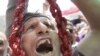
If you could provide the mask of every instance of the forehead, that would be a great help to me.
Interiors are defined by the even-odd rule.
[[[40,22],[45,23],[43,22],[48,23],[50,23],[50,20],[48,18],[44,17],[33,17],[35,18],[31,18],[23,24],[25,24],[25,25],[33,23],[35,23],[38,22],[36,23]]]

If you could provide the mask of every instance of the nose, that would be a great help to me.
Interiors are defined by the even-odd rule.
[[[38,30],[38,34],[42,34],[49,33],[49,29],[48,26],[44,25],[46,24],[40,23],[37,30]]]

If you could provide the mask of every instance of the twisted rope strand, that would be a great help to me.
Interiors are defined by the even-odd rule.
[[[12,56],[24,56],[23,52],[20,47],[20,38],[18,34],[18,32],[20,29],[23,18],[23,14],[25,9],[25,0],[18,0],[18,3],[16,7],[14,17],[14,21],[12,27],[12,31],[9,37],[10,48],[11,47],[13,51],[13,52]]]
[[[56,0],[46,0],[49,2],[50,6],[50,11],[52,14],[52,15],[55,19],[57,23],[58,30],[59,30],[58,34],[60,39],[61,39],[62,43],[61,45],[61,49],[63,56],[72,56],[71,53],[72,55],[71,50],[71,39],[66,31],[66,27],[67,23],[65,18],[61,16],[63,15],[62,14],[61,11],[59,7],[56,3]]]
[[[20,39],[18,33],[20,29],[23,18],[23,14],[25,9],[26,4],[25,6],[25,0],[18,0],[18,4],[16,9],[15,12],[14,18],[14,22],[12,26],[12,32],[9,38],[10,45],[13,51],[13,55],[11,56],[24,56],[23,52],[20,47]],[[62,17],[60,9],[56,3],[56,0],[48,0],[48,1],[50,4],[50,10],[52,14],[52,16],[56,19],[58,30],[59,28],[59,33],[58,33],[60,38],[62,41],[61,50],[63,54],[63,56],[71,56],[71,50],[70,46],[71,48],[70,40],[71,40],[68,35],[65,29],[66,29],[66,25],[67,25],[65,20],[66,19]]]

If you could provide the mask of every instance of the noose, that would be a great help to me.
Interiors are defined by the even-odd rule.
[[[18,4],[15,10],[14,21],[13,25],[12,26],[12,31],[9,38],[10,47],[12,48],[13,52],[12,56],[24,56],[24,54],[20,47],[20,40],[19,31],[22,24],[23,17],[25,8],[26,7],[25,2],[27,1],[23,0],[18,0]],[[65,18],[62,17],[61,12],[58,6],[59,5],[57,5],[55,0],[48,0],[48,1],[50,4],[50,10],[52,14],[52,16],[56,19],[58,30],[59,28],[59,33],[58,33],[60,38],[62,41],[61,50],[63,54],[63,56],[71,56],[71,49],[70,46],[71,48],[71,43],[70,42],[71,38],[69,38],[69,37],[65,29],[66,29],[66,24],[67,26]]]
[[[63,56],[72,56],[71,53],[72,55],[71,50],[71,39],[73,38],[69,37],[69,36],[67,32],[66,33],[66,28],[67,24],[66,19],[63,17],[62,16],[61,10],[60,9],[56,2],[56,0],[46,0],[49,2],[50,6],[50,12],[51,12],[53,17],[55,18],[59,32],[58,31],[59,38],[60,38],[62,42],[61,47],[61,51]]]
[[[14,21],[12,27],[12,31],[9,37],[9,38],[10,48],[11,46],[13,53],[12,51],[12,56],[24,56],[24,54],[20,47],[20,40],[19,31],[22,24],[22,22],[24,14],[25,6],[26,6],[25,3],[27,1],[23,0],[18,0],[18,4],[17,4],[14,14],[15,12],[14,17]]]

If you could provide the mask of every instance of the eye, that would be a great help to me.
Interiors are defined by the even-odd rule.
[[[36,26],[32,25],[27,29],[34,29],[35,27]]]
[[[31,30],[35,29],[36,26],[32,25],[28,27],[27,30],[28,31],[33,31]]]
[[[50,24],[46,22],[43,23],[47,26],[47,27],[52,29],[55,30],[55,29],[53,25],[54,24]]]
[[[73,30],[71,29],[68,30],[70,31],[68,32],[73,33]]]
[[[0,46],[4,45],[3,40],[0,40]]]

